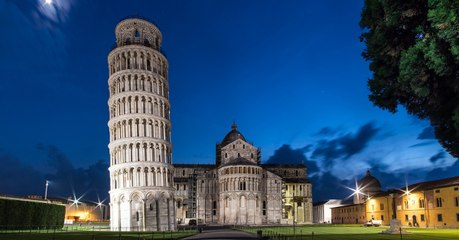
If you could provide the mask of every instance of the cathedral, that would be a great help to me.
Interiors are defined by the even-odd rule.
[[[199,224],[244,225],[312,223],[312,186],[307,177],[307,168],[302,164],[290,165],[260,164],[260,149],[247,142],[234,123],[231,130],[216,147],[216,164],[172,164],[171,130],[168,73],[168,60],[161,50],[162,34],[156,26],[147,20],[136,18],[128,18],[119,22],[115,28],[116,44],[109,53],[108,62],[109,77],[108,81],[110,96],[108,102],[110,117],[108,124],[110,135],[110,142],[108,146],[110,154],[110,224],[113,231],[155,231],[176,230],[178,224],[188,224],[191,218]]]
[[[245,225],[286,224],[293,224],[293,222],[300,224],[312,223],[312,186],[307,177],[306,167],[302,164],[283,165],[279,164],[260,164],[260,150],[248,142],[238,130],[236,124],[233,124],[231,129],[216,147],[216,164],[174,164],[175,170],[174,179],[176,191],[175,197],[177,203],[176,210],[178,223],[186,223],[190,219],[197,219],[200,224]]]

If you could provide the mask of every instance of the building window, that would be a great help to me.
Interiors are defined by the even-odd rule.
[[[374,207],[375,208],[373,203],[372,205],[371,203],[371,210],[374,211]]]
[[[295,171],[295,172],[296,177],[297,176],[299,175],[298,170]]]
[[[455,191],[459,191],[459,187],[455,187],[454,190]]]
[[[425,208],[425,200],[423,199],[419,199],[419,208]]]
[[[408,215],[405,215],[405,221],[409,221],[409,219]]]
[[[408,209],[409,207],[408,201],[406,199],[404,202],[405,209]]]
[[[442,198],[440,197],[441,198],[436,198],[436,207],[442,207]]]
[[[424,222],[425,221],[425,217],[424,214],[421,214],[420,216],[421,222]]]
[[[381,215],[381,221],[384,221],[384,215]]]
[[[185,170],[183,170],[182,173],[183,176],[185,176]]]
[[[177,208],[181,208],[181,204],[182,206],[181,202],[182,201],[177,201]]]
[[[245,145],[243,143],[243,149],[245,149]]]
[[[298,202],[297,205],[298,207],[302,207],[302,202]]]
[[[137,210],[136,215],[136,221],[139,221],[140,218],[139,213]]]
[[[153,204],[150,204],[149,207],[150,211],[153,211]]]
[[[455,197],[455,205],[456,207],[459,206],[459,197]]]
[[[382,203],[380,203],[380,209],[381,211],[384,210],[384,204]]]
[[[434,191],[436,192],[434,193],[440,193],[440,190],[438,189]]]
[[[437,218],[438,222],[442,222],[443,221],[442,214],[437,214]]]

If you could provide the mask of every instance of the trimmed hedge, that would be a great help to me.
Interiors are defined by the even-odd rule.
[[[62,228],[64,223],[65,213],[65,206],[63,205],[49,203],[29,201],[0,198],[0,228],[5,229],[35,229],[39,227],[42,228]]]

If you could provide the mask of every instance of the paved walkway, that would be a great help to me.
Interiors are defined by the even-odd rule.
[[[220,230],[208,230],[204,231],[201,233],[184,239],[188,240],[205,239],[217,239],[221,240],[228,239],[257,239],[256,235],[229,229],[222,229]]]

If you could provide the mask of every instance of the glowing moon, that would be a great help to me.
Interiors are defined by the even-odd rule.
[[[50,5],[53,3],[53,0],[45,0],[45,4]]]

